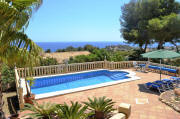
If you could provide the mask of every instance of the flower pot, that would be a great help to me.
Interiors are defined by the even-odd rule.
[[[33,100],[35,100],[35,96],[36,95],[32,94],[29,96],[25,95],[24,98],[25,103],[33,104]]]
[[[20,119],[18,118],[19,114],[12,114],[10,117],[10,119]]]
[[[179,97],[180,95],[180,89],[174,89],[174,94]]]
[[[99,111],[95,111],[95,118],[98,119],[104,119],[104,112]]]

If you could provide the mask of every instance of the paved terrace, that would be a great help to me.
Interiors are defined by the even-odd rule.
[[[151,81],[159,80],[159,74],[155,73],[150,73],[152,72],[147,73],[135,72],[137,73],[136,75],[142,78],[139,80],[128,82],[110,86],[95,89],[79,92],[49,98],[45,99],[38,100],[39,104],[45,101],[49,101],[57,103],[64,103],[64,102],[68,103],[71,101],[78,101],[80,102],[87,101],[87,98],[90,97],[97,96],[95,97],[105,96],[109,98],[112,98],[116,103],[116,107],[122,102],[131,104],[132,108],[132,110],[131,115],[129,119],[180,119],[180,113],[177,112],[173,110],[173,109],[159,101],[159,97],[158,93],[154,93],[151,91],[146,90],[142,84]],[[148,103],[142,104],[136,104],[136,98],[141,99],[148,99]],[[162,74],[162,78],[168,78],[168,76]],[[132,70],[134,69],[130,69],[128,70]]]

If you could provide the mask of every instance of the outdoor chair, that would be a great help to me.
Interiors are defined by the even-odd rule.
[[[174,77],[170,77],[169,81],[170,80],[173,82],[174,88],[178,87],[179,89],[180,85],[180,77],[176,77],[172,76]]]
[[[142,64],[143,67],[142,68],[143,72],[147,73],[148,71],[148,69],[150,62],[149,62],[145,64]]]
[[[161,84],[165,90],[170,90],[171,88],[172,82],[167,81],[163,80],[159,80],[155,81],[152,83]]]
[[[151,82],[147,82],[149,83],[145,83],[144,85],[146,89],[154,89],[158,91],[160,93],[164,92],[165,91],[166,91],[163,85],[164,84],[159,84]]]
[[[146,64],[140,64],[138,65],[140,68],[141,73],[142,72],[146,72]]]
[[[171,78],[170,76],[170,79],[176,81],[178,83],[180,83],[180,77],[176,77],[172,76]]]
[[[133,61],[133,66],[136,70],[136,71],[141,69],[141,68],[137,63],[136,61]]]
[[[159,91],[159,93],[161,93],[167,90],[170,90],[175,88],[179,86],[177,85],[180,84],[180,78],[178,77],[170,77],[170,79],[166,79],[158,80],[153,82],[149,82],[144,85],[146,89],[155,89]]]
[[[167,79],[162,79],[162,81],[166,83],[169,87],[170,89],[174,89],[176,87],[177,83],[175,80]]]
[[[145,64],[138,64],[140,71],[146,73],[148,72],[148,67],[149,63]]]

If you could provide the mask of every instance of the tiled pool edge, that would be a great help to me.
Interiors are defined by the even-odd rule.
[[[81,91],[93,89],[102,87],[109,86],[117,84],[131,81],[138,80],[141,78],[139,77],[134,76],[137,74],[135,72],[127,70],[108,70],[111,71],[124,71],[130,73],[127,76],[131,78],[122,80],[110,82],[100,84],[94,85],[83,87],[72,89],[65,90],[63,91],[59,91],[48,93],[41,94],[35,95],[35,99],[39,99],[52,97],[62,95],[76,92],[80,92]],[[90,72],[94,71],[103,70],[105,69],[100,69],[96,70],[92,70],[79,72],[68,73],[64,74],[53,75],[38,77],[33,77],[36,78],[49,77],[54,76],[58,76],[72,74],[77,73],[75,74],[80,73]],[[25,84],[25,81],[23,81],[22,85],[24,92],[24,96],[26,92]]]

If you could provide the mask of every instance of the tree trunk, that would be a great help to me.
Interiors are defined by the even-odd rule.
[[[148,44],[147,40],[145,44],[144,52],[145,54]]]
[[[2,70],[2,63],[0,61],[0,119],[6,119],[5,115],[2,108],[3,108],[4,103],[3,99],[2,86],[1,72]]]
[[[140,51],[143,52],[144,49],[143,49],[141,44],[139,44]]]
[[[157,49],[164,49],[163,44],[165,43],[162,41],[160,41],[158,45]]]
[[[176,47],[176,51],[179,52],[179,49],[177,44],[176,43],[172,41],[171,43]]]
[[[178,52],[179,54],[179,49],[177,45],[175,45],[177,53]]]

